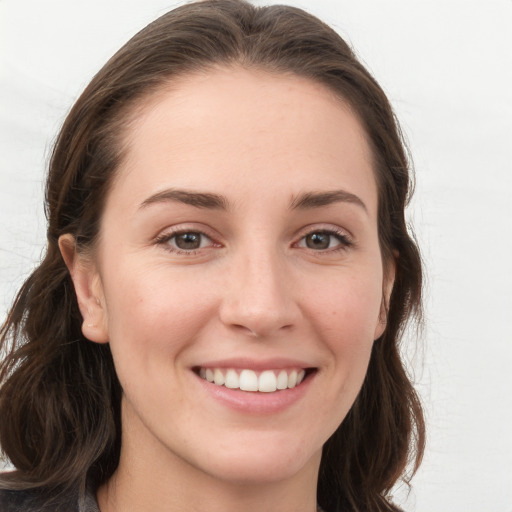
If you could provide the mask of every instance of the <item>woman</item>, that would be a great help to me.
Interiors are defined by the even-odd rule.
[[[8,352],[1,368],[0,444],[17,471],[2,475],[2,510],[154,511],[163,510],[395,511],[388,494],[411,460],[415,472],[424,449],[424,427],[420,404],[399,357],[398,344],[406,321],[421,310],[421,264],[417,249],[407,230],[403,214],[410,188],[407,160],[393,113],[381,89],[335,32],[302,10],[279,6],[259,9],[238,0],[215,0],[189,4],[166,14],[136,35],[99,72],[71,110],[54,147],[47,186],[48,246],[44,260],[23,286],[2,330],[2,349]]]

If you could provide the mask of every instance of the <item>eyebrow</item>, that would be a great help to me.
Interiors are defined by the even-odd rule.
[[[178,189],[168,189],[157,193],[144,200],[140,207],[142,209],[154,204],[169,202],[178,202],[200,208],[221,210],[226,211],[229,207],[229,202],[226,197],[221,195],[212,193],[196,192]],[[295,210],[303,210],[317,208],[341,202],[349,203],[357,205],[367,212],[366,204],[356,195],[347,191],[341,190],[333,190],[335,191],[315,192],[311,192],[303,193],[293,198],[290,204],[290,209]]]
[[[208,209],[227,210],[229,205],[227,199],[221,195],[210,193],[195,192],[175,189],[168,189],[153,195],[148,198],[141,204],[140,208],[145,208],[153,204],[169,202],[178,202],[200,208]]]
[[[291,209],[308,209],[317,208],[330,205],[336,203],[341,202],[354,204],[362,208],[366,212],[368,212],[366,205],[357,195],[344,190],[333,190],[335,191],[315,192],[310,192],[301,194],[294,198],[293,199],[290,206]]]

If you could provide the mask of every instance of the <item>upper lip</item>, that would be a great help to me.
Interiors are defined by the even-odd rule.
[[[277,357],[277,358],[258,359],[242,357],[238,357],[236,358],[231,358],[205,362],[195,365],[196,368],[231,368],[248,369],[256,371],[261,371],[271,369],[275,369],[298,368],[302,369],[315,368],[315,365],[303,360],[288,358]]]

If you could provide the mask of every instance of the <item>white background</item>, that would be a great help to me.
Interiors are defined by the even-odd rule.
[[[512,0],[317,0],[289,1],[310,11],[334,26],[350,42],[389,95],[408,138],[416,166],[417,192],[409,213],[424,254],[428,276],[426,330],[419,344],[410,340],[408,353],[427,412],[429,441],[426,458],[408,497],[405,487],[397,489],[398,500],[411,512],[512,512],[512,207]],[[0,0],[0,316],[4,315],[15,291],[39,259],[45,238],[45,223],[42,207],[44,169],[51,144],[69,107],[95,72],[134,32],[177,3],[160,0],[45,0]]]

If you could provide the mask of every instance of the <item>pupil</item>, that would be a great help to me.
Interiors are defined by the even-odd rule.
[[[330,240],[330,235],[323,233],[314,233],[306,236],[306,244],[308,248],[317,249],[328,249]]]
[[[200,233],[184,233],[176,236],[176,244],[180,249],[184,249],[188,250],[192,249],[196,249],[200,247]]]

